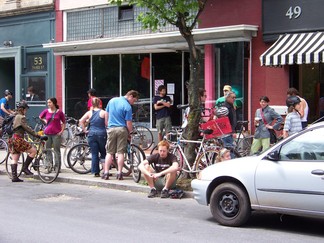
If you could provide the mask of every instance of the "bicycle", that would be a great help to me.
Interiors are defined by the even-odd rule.
[[[251,145],[251,140],[252,136],[247,136],[245,132],[246,130],[245,126],[250,122],[248,121],[238,121],[237,123],[240,127],[239,131],[234,142],[235,145],[234,150],[242,157],[246,156],[250,154]]]
[[[4,163],[8,153],[9,153],[8,145],[6,141],[7,140],[5,140],[1,138],[0,139],[0,164]]]
[[[68,154],[67,159],[69,165],[72,170],[77,173],[82,174],[87,174],[91,172],[91,149],[88,143],[83,143],[75,145],[71,148]],[[128,176],[132,173],[133,178],[135,182],[139,182],[141,176],[141,172],[137,168],[141,161],[145,159],[145,153],[141,148],[134,144],[130,143],[127,148],[127,152],[125,155],[124,160],[123,171],[122,169],[123,176]],[[118,157],[114,156],[113,161],[113,166],[117,169],[117,158]],[[84,135],[84,133],[81,133],[81,136]]]
[[[154,140],[153,139],[153,135],[149,128],[146,127],[141,125],[137,125],[133,124],[133,133],[132,140],[133,138],[133,143],[140,147],[141,149],[146,150],[150,148],[153,144]]]
[[[31,167],[36,170],[41,181],[45,183],[51,183],[57,179],[59,172],[61,166],[60,161],[56,161],[57,156],[56,152],[52,149],[45,149],[45,141],[49,138],[46,136],[42,136],[39,140],[33,143],[37,150],[36,155],[32,163],[31,162]],[[12,176],[10,165],[12,164],[12,158],[9,153],[6,159],[5,168],[6,166],[6,172],[11,180]],[[23,153],[21,153],[18,163],[19,170],[17,170],[17,176],[19,177],[21,174],[21,172],[24,161],[23,159],[24,157]],[[22,158],[22,163],[20,158]]]
[[[213,131],[209,129],[203,130],[198,131],[203,134],[202,139],[196,140],[187,140],[182,137],[182,131],[180,128],[173,129],[175,130],[164,137],[170,144],[170,152],[178,157],[179,167],[178,177],[180,176],[182,171],[187,172],[192,177],[198,176],[198,173],[205,168],[215,163],[216,158],[218,154],[218,147],[209,141],[206,140],[206,135],[211,134]],[[194,162],[191,166],[184,152],[184,148],[187,143],[192,143],[197,144],[196,152],[196,156]],[[157,145],[152,149],[151,154],[158,152]]]

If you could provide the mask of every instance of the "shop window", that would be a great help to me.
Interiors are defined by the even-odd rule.
[[[119,11],[118,14],[118,19],[121,20],[130,20],[134,19],[134,10],[133,6],[128,6],[129,5],[125,6],[120,6],[118,10]]]
[[[30,77],[26,78],[26,84],[25,100],[31,103],[36,103],[40,101],[45,101],[46,99],[45,80],[47,79],[44,77]]]

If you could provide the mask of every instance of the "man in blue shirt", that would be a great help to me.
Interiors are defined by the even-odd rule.
[[[117,161],[118,167],[118,171],[116,177],[119,180],[123,180],[122,170],[124,162],[124,155],[127,151],[127,140],[132,130],[132,105],[137,101],[139,97],[139,93],[135,90],[131,90],[124,96],[112,98],[108,103],[106,109],[108,113],[108,138],[106,146],[106,150],[107,154],[105,160],[104,173],[101,179],[108,180],[109,178],[109,169],[112,163],[113,156],[117,153],[118,158]]]
[[[9,104],[9,100],[12,99],[12,92],[8,90],[5,90],[4,95],[6,96],[1,99],[0,100],[0,116],[4,118],[8,115],[12,114],[15,112],[11,110]]]

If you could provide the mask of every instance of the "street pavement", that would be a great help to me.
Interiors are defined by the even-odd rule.
[[[78,174],[74,172],[70,169],[65,167],[64,163],[62,163],[62,167],[61,172],[58,177],[53,183],[58,183],[56,182],[65,183],[76,184],[90,186],[94,186],[113,189],[128,191],[134,192],[138,192],[149,193],[149,187],[143,183],[144,178],[142,177],[141,182],[137,183],[133,181],[132,175],[125,177],[124,176],[124,180],[117,180],[115,175],[116,171],[115,169],[110,170],[111,175],[109,180],[104,180],[99,177],[95,177],[91,174]],[[0,165],[0,176],[7,176],[4,163]],[[192,198],[193,196],[192,192],[186,190],[184,197],[188,198]],[[37,177],[37,172],[33,171],[34,175],[33,177],[35,180],[39,180],[38,175]],[[24,179],[24,175],[22,174],[20,179]]]

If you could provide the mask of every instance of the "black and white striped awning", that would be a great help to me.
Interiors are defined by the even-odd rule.
[[[320,63],[324,63],[324,32],[317,32],[315,33],[309,33],[289,34],[281,35],[277,41],[265,52],[260,56],[261,66],[278,66],[288,64],[303,64]]]

